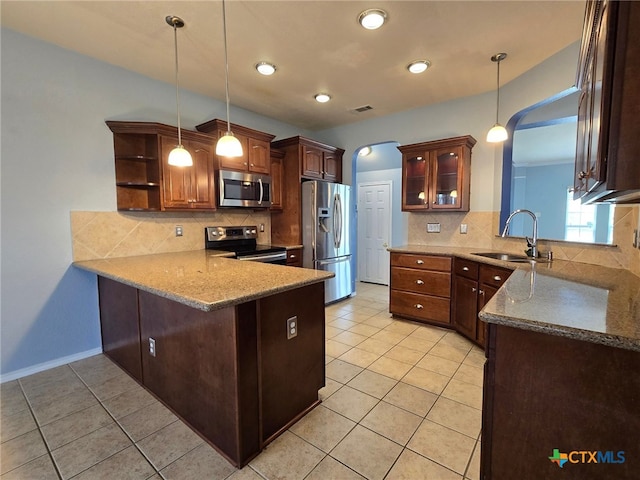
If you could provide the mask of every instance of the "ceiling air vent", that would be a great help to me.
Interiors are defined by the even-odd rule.
[[[352,112],[355,113],[361,113],[373,109],[373,107],[369,105],[363,105],[365,106],[358,107],[353,109]]]

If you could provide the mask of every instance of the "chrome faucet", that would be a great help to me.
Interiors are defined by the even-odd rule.
[[[505,237],[508,232],[511,220],[516,214],[523,213],[529,214],[533,220],[533,234],[532,238],[525,237],[528,246],[531,250],[531,254],[530,257],[534,258],[538,258],[538,251],[537,246],[538,236],[537,217],[532,211],[524,209],[517,209],[510,214],[506,221],[504,229],[500,237]]]

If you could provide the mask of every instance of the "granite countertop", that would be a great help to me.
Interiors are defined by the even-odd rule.
[[[184,304],[200,310],[209,311],[246,302],[303,286],[321,282],[335,275],[331,273],[309,269],[244,261],[227,258],[228,252],[208,250],[193,251],[124,257],[74,262],[74,266],[131,286]]]
[[[483,321],[582,340],[631,350],[640,351],[640,278],[626,270],[561,260],[550,262],[520,263],[506,262],[472,254],[485,249],[452,247],[436,247],[420,245],[408,245],[390,248],[390,252],[456,256],[482,263],[509,268],[514,270],[505,283],[485,306],[479,315]]]

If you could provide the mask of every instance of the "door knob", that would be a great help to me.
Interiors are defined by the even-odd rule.
[[[381,245],[385,248],[389,247],[388,246],[388,243],[386,242],[385,242]]]

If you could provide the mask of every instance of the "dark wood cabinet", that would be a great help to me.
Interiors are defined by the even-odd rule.
[[[574,197],[586,202],[638,203],[640,199],[640,163],[636,160],[640,155],[640,119],[637,112],[640,101],[640,2],[604,1],[587,1],[576,85],[580,91],[578,114],[578,132],[575,167]]]
[[[523,480],[555,479],[626,480],[637,479],[640,463],[640,444],[638,438],[640,420],[640,352],[590,342],[582,340],[488,323],[482,418],[481,461],[481,479],[504,480],[518,479]],[[555,452],[567,455],[567,461],[562,468],[551,460]],[[598,463],[594,463],[589,452],[593,454]]]
[[[270,153],[271,159],[270,157],[271,164],[270,168],[271,172],[271,201],[270,210],[282,210],[283,180],[284,180],[283,173],[283,166],[284,152],[275,149],[271,149]]]
[[[315,283],[236,305],[210,311],[204,311],[99,276],[100,315],[104,352],[148,389],[212,444],[233,464],[243,467],[271,441],[319,403],[318,391],[325,383],[325,349],[324,282]],[[297,335],[289,338],[289,320],[296,317]]]
[[[114,141],[117,205],[118,210],[141,211],[189,210],[197,209],[212,210],[216,208],[213,177],[213,153],[215,138],[209,135],[197,132],[182,130],[182,144],[190,153],[194,162],[193,167],[172,167],[167,164],[169,152],[177,145],[177,128],[162,124],[147,122],[134,122],[106,121],[113,134]]]
[[[510,275],[512,270],[479,263],[457,257],[454,260],[454,269],[452,303],[452,324],[457,331],[466,337],[482,346],[485,346],[485,335],[486,325],[478,317],[478,313],[493,296]]]
[[[282,208],[273,212],[271,219],[272,231],[272,242],[284,245],[297,245],[302,244],[301,217],[301,182],[308,179],[315,179],[336,182],[341,182],[343,149],[324,144],[320,142],[299,136],[289,138],[272,142],[271,148],[281,150],[284,154],[283,161]]]
[[[301,248],[295,248],[287,250],[287,258],[286,262],[287,266],[303,267],[302,258],[303,249]]]
[[[160,139],[163,176],[163,187],[164,195],[163,206],[165,210],[174,209],[184,210],[189,209],[202,209],[211,210],[216,208],[214,188],[214,161],[213,154],[214,146],[211,141],[205,142],[198,140],[189,140],[183,135],[182,142],[184,147],[191,155],[193,162],[192,167],[178,167],[167,164],[169,153],[177,145],[177,137],[162,135]]]
[[[391,253],[390,309],[390,313],[420,321],[442,325],[450,325],[451,266],[451,257],[403,253]]]
[[[235,124],[231,124],[231,130],[236,138],[240,141],[243,149],[243,155],[240,157],[227,157],[217,156],[217,168],[231,170],[264,174],[269,175],[271,163],[270,147],[270,143],[276,136]],[[197,131],[214,134],[217,139],[223,136],[227,130],[227,122],[219,119],[215,119],[196,126]]]
[[[402,153],[402,211],[469,211],[470,189],[470,172],[471,150],[477,141],[470,136],[457,137],[397,147]]]

